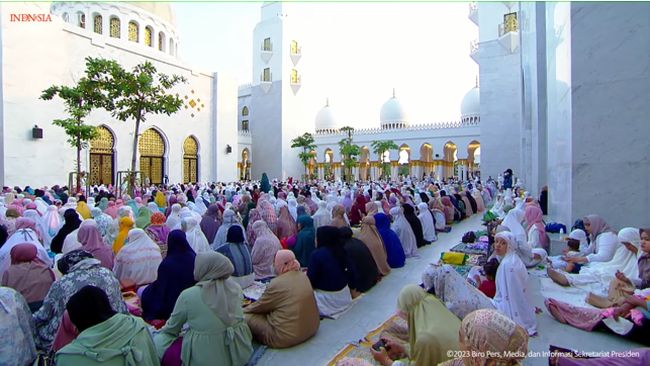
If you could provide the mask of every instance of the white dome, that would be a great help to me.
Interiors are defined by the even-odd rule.
[[[464,119],[466,117],[475,117],[480,116],[480,92],[479,87],[474,87],[466,94],[462,100],[461,105],[461,119]]]
[[[380,120],[382,127],[388,124],[400,124],[404,126],[408,125],[407,116],[401,104],[394,94],[391,98],[383,104],[380,113]]]
[[[338,130],[339,127],[337,123],[336,119],[332,110],[328,102],[317,114],[315,118],[315,127],[316,131],[323,131]]]

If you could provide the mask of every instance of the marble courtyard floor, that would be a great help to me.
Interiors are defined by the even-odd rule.
[[[462,235],[467,231],[481,229],[481,215],[476,215],[455,225],[450,233],[440,233],[438,241],[419,250],[420,258],[409,258],[405,267],[392,270],[390,275],[385,278],[366,294],[356,301],[352,309],[336,320],[325,319],[321,321],[318,333],[310,340],[298,346],[282,350],[268,349],[259,362],[259,366],[274,365],[293,366],[324,365],[346,344],[361,339],[371,330],[379,325],[395,312],[397,297],[402,287],[411,283],[419,284],[422,272],[428,264],[437,260],[441,252],[449,249],[461,241]],[[542,355],[549,350],[549,344],[589,352],[614,351],[622,351],[642,346],[614,335],[598,332],[586,332],[560,323],[553,319],[545,309],[540,291],[540,279],[532,274],[529,279],[534,305],[545,311],[537,316],[539,335],[529,339],[529,351]],[[527,359],[523,364],[533,366],[548,365],[548,358],[540,356]]]

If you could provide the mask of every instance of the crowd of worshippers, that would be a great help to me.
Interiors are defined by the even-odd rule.
[[[287,182],[269,181],[265,174],[261,182],[251,183],[177,185],[139,189],[132,195],[115,196],[106,186],[73,194],[65,187],[6,189],[0,197],[0,295],[3,343],[0,363],[25,365],[48,355],[61,364],[159,364],[210,365],[216,360],[225,365],[244,365],[253,352],[252,340],[274,348],[294,347],[316,334],[321,318],[336,318],[352,307],[352,299],[369,290],[394,268],[403,267],[409,257],[418,256],[418,248],[431,244],[448,225],[485,210],[497,189],[470,182],[466,185],[404,180],[396,183]],[[243,289],[260,282],[267,284],[262,296],[250,304],[243,301]]]
[[[408,344],[389,343],[373,355],[382,364],[428,365],[450,360],[448,349],[459,349],[458,334],[467,333],[463,345],[470,348],[472,333],[480,337],[486,329],[461,329],[461,319],[479,314],[483,322],[497,322],[520,341],[536,333],[535,309],[528,300],[526,267],[548,262],[548,240],[539,203],[519,187],[499,191],[496,183],[412,181],[344,184],[340,182],[270,182],[264,174],[260,183],[202,184],[152,187],[117,197],[105,186],[72,196],[65,188],[6,190],[0,200],[0,305],[0,332],[7,341],[1,344],[0,364],[30,365],[37,356],[51,355],[58,364],[114,365],[213,365],[245,365],[253,353],[253,340],[276,349],[298,345],[316,334],[322,317],[337,318],[352,306],[354,298],[367,291],[393,269],[405,266],[406,258],[418,256],[418,248],[430,244],[453,223],[489,209],[503,221],[494,234],[494,254],[486,267],[470,272],[469,281],[449,266],[428,266],[422,277],[424,289],[404,288],[398,299],[399,313],[408,320]],[[582,275],[609,246],[600,236],[611,231],[598,216],[588,216],[581,221],[591,240],[586,258],[569,252],[553,261]],[[590,295],[612,309],[612,317],[632,317],[648,305],[629,293],[623,300]],[[547,307],[561,321],[582,326],[585,315],[550,299]],[[641,252],[635,251],[634,258],[640,257],[638,270],[634,274],[622,268],[613,291],[621,294],[643,277]],[[258,282],[267,283],[262,296],[244,307],[243,290]],[[626,250],[644,248],[640,240],[622,233],[615,243]],[[648,314],[642,312],[641,324],[631,330],[641,330]],[[604,316],[592,328],[602,327],[608,318]],[[570,282],[572,274],[556,274]]]

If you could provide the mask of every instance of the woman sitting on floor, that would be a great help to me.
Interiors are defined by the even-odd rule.
[[[232,263],[234,267],[234,271],[230,278],[232,279],[240,285],[242,289],[249,287],[254,282],[255,276],[251,256],[247,244],[246,245],[244,234],[240,226],[231,226],[228,231],[226,244],[217,249],[218,252],[226,256]]]
[[[348,264],[348,281],[352,296],[354,298],[371,289],[378,281],[381,276],[378,271],[377,266],[368,247],[360,240],[353,237],[353,233],[349,226],[338,228],[344,247]]]
[[[243,296],[241,288],[236,282],[229,278],[233,271],[232,263],[222,254],[214,252],[206,252],[196,255],[194,270],[194,278],[198,283],[182,292],[177,301],[171,316],[159,333],[154,336],[154,341],[158,355],[166,363],[162,356],[171,357],[164,354],[173,342],[182,342],[180,360],[175,359],[175,364],[194,365],[212,365],[216,364],[228,366],[245,365],[252,353],[252,338],[250,330],[245,322],[241,305]],[[186,323],[189,328],[180,341],[179,336]]]
[[[308,268],[307,274],[313,287],[320,314],[327,317],[336,317],[348,309],[352,304],[352,299],[348,284],[346,254],[337,228],[332,226],[323,226],[318,228],[316,236],[316,250],[312,253]]]
[[[387,256],[387,262],[391,268],[400,268],[404,266],[406,257],[400,239],[394,231],[390,227],[390,221],[387,215],[383,213],[377,213],[372,217],[374,217],[376,228],[381,237]]]
[[[287,250],[279,250],[275,257],[275,271],[277,275],[270,283],[261,297],[255,302],[244,309],[246,322],[250,328],[254,338],[258,341],[273,348],[287,348],[301,343],[312,337],[317,331],[319,327],[319,312],[311,285],[306,275],[300,271],[300,265],[291,251]]]

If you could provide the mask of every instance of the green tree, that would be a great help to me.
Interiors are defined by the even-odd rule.
[[[105,105],[107,98],[105,91],[103,91],[99,82],[93,78],[97,71],[96,65],[87,60],[85,75],[78,80],[74,86],[60,86],[54,85],[42,91],[40,99],[45,100],[52,100],[56,95],[63,101],[68,118],[53,120],[52,124],[63,128],[68,138],[67,142],[76,149],[76,188],[74,188],[77,193],[81,190],[81,178],[83,174],[81,170],[81,151],[88,147],[88,142],[97,136],[97,132],[94,126],[88,125],[84,123],[84,119],[90,114],[93,109],[99,108]]]
[[[133,120],[135,124],[134,128],[132,157],[131,162],[131,172],[136,172],[138,145],[141,124],[145,122],[150,114],[165,114],[169,116],[178,111],[182,106],[182,100],[177,96],[168,93],[169,89],[180,83],[188,82],[184,77],[176,75],[169,76],[160,72],[148,61],[133,67],[130,72],[116,62],[111,60],[97,59],[88,57],[87,62],[97,66],[97,71],[93,76],[108,94],[108,99],[103,107],[117,119],[123,121]],[[131,174],[129,181],[130,189],[133,189],[135,182],[135,174]]]
[[[346,126],[339,129],[341,131],[347,134],[347,137],[339,141],[339,146],[342,159],[342,163],[344,164],[344,178],[347,182],[351,182],[353,179],[352,168],[358,166],[358,157],[361,151],[358,145],[353,144],[353,139],[354,127]]]
[[[307,132],[302,135],[295,138],[291,141],[292,143],[291,148],[302,148],[302,151],[297,155],[303,164],[304,168],[304,176],[306,181],[308,175],[307,170],[308,165],[310,160],[315,157],[312,152],[316,147],[314,138],[312,134]]]
[[[387,140],[383,141],[375,140],[371,144],[374,153],[378,154],[380,161],[382,165],[382,177],[390,177],[390,167],[389,163],[384,162],[383,155],[384,157],[385,152],[390,150],[399,148],[397,144],[392,140]]]

